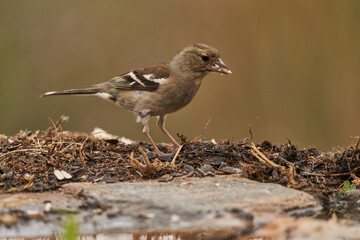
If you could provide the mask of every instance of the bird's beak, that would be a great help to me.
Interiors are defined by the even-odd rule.
[[[233,73],[231,71],[221,59],[222,58],[218,58],[218,60],[214,63],[210,64],[207,69],[212,72],[217,72],[225,74],[229,74]]]

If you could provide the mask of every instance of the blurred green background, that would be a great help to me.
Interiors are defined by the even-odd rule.
[[[50,124],[48,116],[55,120],[62,114],[70,115],[70,122],[64,125],[64,129],[90,133],[96,125],[116,135],[138,140],[146,140],[132,114],[98,98],[90,97],[64,97],[39,98],[39,95],[47,91],[86,87],[104,81],[132,69],[154,64],[169,59],[186,45],[198,42],[206,43],[218,49],[223,59],[233,72],[229,77],[213,74],[206,78],[193,102],[185,108],[169,116],[167,122],[168,130],[174,134],[181,133],[191,139],[201,134],[207,122],[212,119],[204,133],[204,138],[239,140],[250,135],[247,127],[250,123],[256,142],[268,139],[274,143],[286,143],[288,138],[300,147],[316,147],[323,151],[355,142],[351,136],[360,135],[360,1],[339,1],[327,0],[319,1],[289,0],[177,1],[120,1],[116,0],[96,1],[1,0],[0,5],[0,133],[12,135],[23,129],[46,129]],[[150,130],[156,142],[167,141],[152,119]]]

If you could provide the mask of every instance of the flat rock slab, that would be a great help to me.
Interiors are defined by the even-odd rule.
[[[57,192],[56,199],[49,198],[52,204],[52,208],[81,209],[77,215],[82,227],[81,231],[85,234],[114,230],[121,232],[159,232],[208,229],[233,229],[239,232],[246,231],[261,224],[269,222],[282,215],[313,213],[321,209],[319,202],[310,195],[306,193],[270,183],[260,183],[235,176],[218,176],[202,178],[175,178],[172,182],[162,183],[154,181],[131,182],[108,184],[94,184],[72,183],[64,185],[61,189],[61,193]],[[43,213],[44,198],[39,197],[39,201],[22,201],[19,205],[13,204],[9,207],[13,209],[37,209],[43,216],[42,220],[33,220],[29,222],[20,222],[9,228],[0,225],[0,236],[29,236],[29,226],[39,225],[37,235],[47,235],[59,232],[59,214],[53,214]],[[0,206],[6,206],[2,203],[7,199],[1,198]],[[13,198],[17,194],[4,196]]]
[[[166,214],[175,214],[181,218],[186,217],[188,226],[194,226],[194,222],[190,219],[201,219],[206,216],[219,214],[234,213],[241,211],[255,215],[255,222],[261,224],[270,220],[282,214],[297,212],[320,210],[320,205],[311,195],[306,193],[274,184],[268,183],[261,183],[242,178],[229,176],[218,176],[214,178],[175,178],[172,182],[164,183],[154,182],[132,183],[120,183],[102,186],[96,186],[93,188],[84,190],[82,194],[84,197],[108,206],[121,206],[122,212],[128,214],[135,216],[139,214],[155,216],[151,221],[152,225],[159,226],[156,222],[157,217]],[[205,227],[210,227],[213,221],[209,221],[210,225]]]

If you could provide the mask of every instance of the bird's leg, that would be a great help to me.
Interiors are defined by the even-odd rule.
[[[152,139],[149,133],[148,132],[144,132],[144,133],[151,143],[155,151],[155,154],[159,156],[166,155],[166,154],[162,152],[158,149],[156,145]]]
[[[180,146],[176,141],[165,128],[165,123],[166,115],[161,115],[163,116],[158,116],[158,118],[157,123],[159,127],[165,134],[170,140],[173,144],[172,148],[176,149]]]
[[[166,155],[160,151],[157,147],[155,143],[151,137],[149,133],[149,129],[148,122],[150,118],[150,113],[142,114],[141,112],[139,115],[139,118],[142,124],[142,130],[145,135],[149,140],[153,147],[155,151],[155,154],[159,156],[162,155]]]

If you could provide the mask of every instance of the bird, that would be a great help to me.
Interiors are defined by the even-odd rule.
[[[46,92],[39,97],[44,97],[58,95],[90,95],[100,97],[134,113],[137,117],[137,122],[141,122],[142,126],[142,131],[153,146],[156,155],[160,156],[166,154],[159,150],[149,133],[149,128],[148,123],[151,116],[157,117],[157,124],[172,143],[171,148],[178,149],[180,145],[165,128],[165,121],[167,115],[179,110],[189,104],[198,91],[204,77],[210,73],[216,72],[223,74],[231,74],[232,72],[222,60],[218,50],[205,44],[197,43],[187,46],[176,54],[173,58],[165,62],[151,66],[133,70],[114,77],[108,81],[94,85],[88,88]]]

